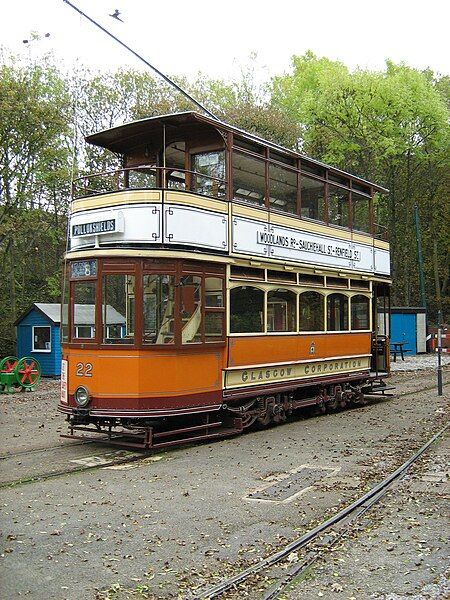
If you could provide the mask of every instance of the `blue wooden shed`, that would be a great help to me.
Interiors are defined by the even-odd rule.
[[[60,320],[60,304],[46,303],[34,303],[15,323],[17,330],[17,355],[19,359],[25,356],[32,356],[36,358],[41,366],[43,376],[56,377],[60,376],[61,372]]]

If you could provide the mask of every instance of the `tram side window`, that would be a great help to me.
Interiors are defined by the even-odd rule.
[[[242,200],[249,203],[261,206],[265,205],[265,162],[246,155],[235,152],[233,154],[233,194],[235,199]]]
[[[331,224],[347,227],[349,226],[349,192],[343,189],[330,184],[328,188],[328,222]]]
[[[328,322],[327,329],[330,331],[339,331],[348,330],[348,297],[342,294],[332,294],[327,297],[327,318]]]
[[[299,327],[300,331],[324,331],[324,296],[320,293],[311,291],[300,293],[300,320]]]
[[[91,339],[95,338],[95,314],[96,292],[96,282],[92,281],[88,282],[77,282],[73,283],[73,308],[72,331],[72,338],[79,339]]]
[[[365,296],[361,295],[356,295],[351,298],[351,330],[369,330],[369,298]]]
[[[296,214],[297,210],[297,173],[272,164],[269,164],[269,202],[271,207],[278,210],[290,213]]]
[[[369,209],[370,205],[369,202],[369,198],[356,193],[352,191],[352,227],[357,230],[365,232],[369,232],[370,228],[370,224]]]
[[[181,298],[182,344],[199,343],[202,341],[202,277],[195,275],[188,275],[181,278]]]
[[[296,332],[297,295],[294,292],[282,289],[268,291],[267,302],[267,332]]]
[[[325,184],[318,180],[304,176],[301,176],[301,216],[317,220],[324,220],[324,206]]]
[[[109,344],[134,344],[135,305],[134,286],[134,276],[125,274],[108,274],[103,277],[103,294],[102,311],[103,333],[103,342]]]
[[[225,187],[223,182],[225,175],[225,156],[223,151],[215,151],[195,154],[191,158],[192,169],[195,173],[192,177],[192,190],[200,194],[216,197],[221,197],[225,195]]]
[[[145,344],[173,344],[175,339],[174,311],[175,297],[175,287],[174,276],[163,274],[154,274],[150,275],[144,275],[143,280],[143,340]]]
[[[231,333],[256,333],[263,332],[264,328],[264,292],[257,288],[249,286],[244,286],[235,288],[230,291],[230,329]]]

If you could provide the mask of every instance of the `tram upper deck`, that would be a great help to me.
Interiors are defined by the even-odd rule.
[[[129,255],[185,256],[193,259],[196,255],[217,262],[284,265],[283,269],[302,268],[313,272],[322,269],[384,280],[389,279],[389,245],[374,219],[374,195],[386,189],[372,183],[266,141],[236,128],[193,112],[186,112],[144,119],[87,136],[87,142],[109,150],[119,156],[121,167],[112,171],[84,176],[74,181],[70,223],[70,244],[66,257]]]

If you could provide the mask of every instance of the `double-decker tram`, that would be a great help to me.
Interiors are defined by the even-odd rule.
[[[59,410],[67,415],[70,436],[89,436],[89,432],[105,433],[109,440],[148,448],[237,433],[254,424],[281,423],[296,408],[314,405],[320,410],[365,402],[368,395],[387,388],[384,379],[389,373],[389,343],[379,331],[379,316],[389,314],[389,248],[374,220],[374,209],[381,187],[198,113],[186,112],[144,119],[90,135],[87,142],[118,155],[120,169],[81,177],[73,185],[62,316],[62,383]]]

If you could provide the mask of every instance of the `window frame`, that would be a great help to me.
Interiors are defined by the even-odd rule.
[[[47,353],[51,353],[52,351],[52,329],[51,325],[33,325],[32,328],[32,352]],[[35,329],[48,329],[49,331],[49,340],[50,348],[38,349],[35,348]]]

